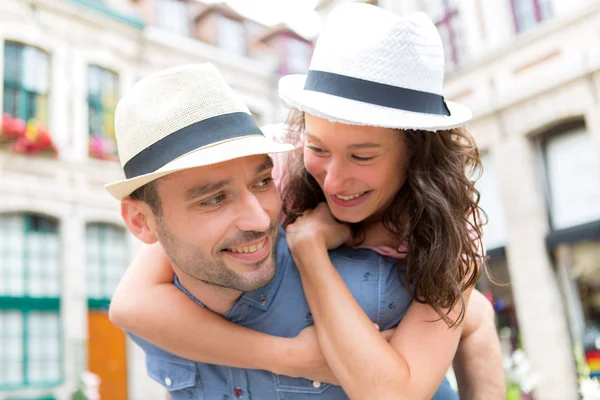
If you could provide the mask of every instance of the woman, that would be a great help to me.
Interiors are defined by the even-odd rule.
[[[111,318],[120,326],[189,359],[235,367],[267,369],[277,373],[339,383],[351,398],[431,398],[449,366],[460,338],[466,306],[481,269],[478,193],[467,176],[467,168],[480,168],[479,154],[472,138],[461,126],[471,118],[468,108],[444,101],[441,95],[444,68],[441,41],[431,21],[420,13],[401,19],[373,6],[356,4],[344,6],[332,13],[319,38],[308,76],[289,76],[280,80],[280,97],[296,109],[290,120],[288,140],[298,144],[298,151],[287,160],[281,183],[287,241],[300,273],[314,319],[319,349],[315,346],[313,329],[301,332],[301,341],[272,337],[231,324],[199,307],[172,285],[173,273],[161,248],[145,249],[127,273],[113,299]],[[402,259],[399,278],[414,300],[388,343],[361,309],[331,263],[326,250],[345,244],[369,248],[384,256]],[[170,317],[146,304],[159,296],[169,305]],[[294,365],[311,365],[312,377],[294,369]],[[289,353],[305,358],[289,360]]]

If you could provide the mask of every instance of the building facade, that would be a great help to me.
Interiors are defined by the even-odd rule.
[[[484,172],[478,183],[481,194],[481,205],[488,215],[490,223],[485,227],[490,273],[497,282],[510,284],[501,286],[482,280],[481,289],[493,300],[502,334],[516,347],[523,347],[530,361],[535,400],[578,399],[577,379],[600,374],[600,236],[600,106],[600,3],[593,0],[508,0],[494,1],[472,0],[381,0],[369,1],[400,15],[415,11],[425,11],[437,25],[444,44],[447,72],[445,83],[445,98],[468,105],[475,114],[468,128],[476,138],[483,155]],[[323,0],[317,7],[324,16],[344,0]]]
[[[254,55],[244,32],[234,23],[246,23],[241,18],[226,15],[214,25],[219,43],[200,40],[204,21],[195,19],[203,10],[201,3],[176,0],[137,1],[113,0],[2,0],[0,6],[0,107],[4,115],[0,139],[0,316],[0,399],[68,399],[76,388],[81,372],[91,370],[102,378],[100,390],[103,399],[162,400],[168,396],[164,388],[146,375],[144,354],[108,321],[107,308],[118,281],[139,245],[126,229],[119,216],[119,204],[104,191],[103,184],[122,178],[114,140],[113,115],[117,101],[139,78],[161,69],[186,63],[213,62],[262,124],[272,122],[280,106],[274,99],[273,62]]]

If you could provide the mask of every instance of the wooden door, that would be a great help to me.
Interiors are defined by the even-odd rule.
[[[100,387],[101,400],[127,400],[127,374],[126,351],[126,337],[125,333],[110,322],[107,311],[90,311],[88,315],[88,358],[89,370],[99,376],[101,380]]]

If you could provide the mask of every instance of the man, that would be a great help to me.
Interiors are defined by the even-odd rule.
[[[120,102],[117,108],[115,121],[119,152],[126,179],[106,186],[108,191],[121,202],[124,221],[133,234],[148,245],[159,241],[169,257],[176,275],[175,285],[198,304],[237,324],[278,337],[293,338],[313,322],[303,291],[299,275],[287,248],[283,232],[278,231],[281,203],[271,178],[272,161],[266,154],[292,150],[292,146],[273,142],[263,136],[245,106],[233,93],[213,66],[205,64],[170,69],[148,77],[137,83]],[[166,387],[173,399],[227,399],[232,397],[262,399],[347,398],[341,387],[286,375],[305,376],[267,365],[252,365],[242,369],[194,362],[168,352],[134,335],[134,340],[146,351],[148,374]],[[330,253],[333,262],[364,311],[385,330],[396,326],[410,303],[410,298],[398,280],[384,280],[394,273],[395,262],[382,262],[378,255],[368,250],[339,249]],[[480,333],[470,346],[460,346],[465,360],[461,365],[470,385],[480,379],[491,382],[485,390],[475,389],[474,393],[486,399],[502,398],[503,375],[493,368],[472,371],[467,366],[488,349],[497,350],[497,340],[492,323],[485,326],[477,317],[485,307],[472,300],[465,327],[465,338],[475,331]],[[499,355],[493,353],[485,359],[492,366],[501,366]],[[445,380],[436,395],[441,399],[450,389]],[[383,303],[373,292],[385,288]],[[167,348],[176,348],[167,340],[156,343]],[[111,319],[118,321],[119,310],[111,309]],[[211,362],[210,355],[203,354],[199,358]],[[184,322],[174,320],[173,325],[182,326]],[[492,321],[490,314],[480,320]],[[257,351],[242,348],[238,351]]]

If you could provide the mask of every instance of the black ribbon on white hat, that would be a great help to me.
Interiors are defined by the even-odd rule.
[[[192,124],[176,131],[161,139],[143,150],[128,161],[123,167],[124,172],[127,179],[154,172],[173,160],[190,152],[215,143],[240,137],[258,134],[263,135],[252,116],[244,112],[236,112],[212,117]]]
[[[327,72],[315,70],[310,70],[307,75],[304,88],[306,90],[319,92],[366,103],[408,111],[430,114],[450,116],[451,114],[446,104],[443,96],[436,94],[375,82],[353,77]]]

